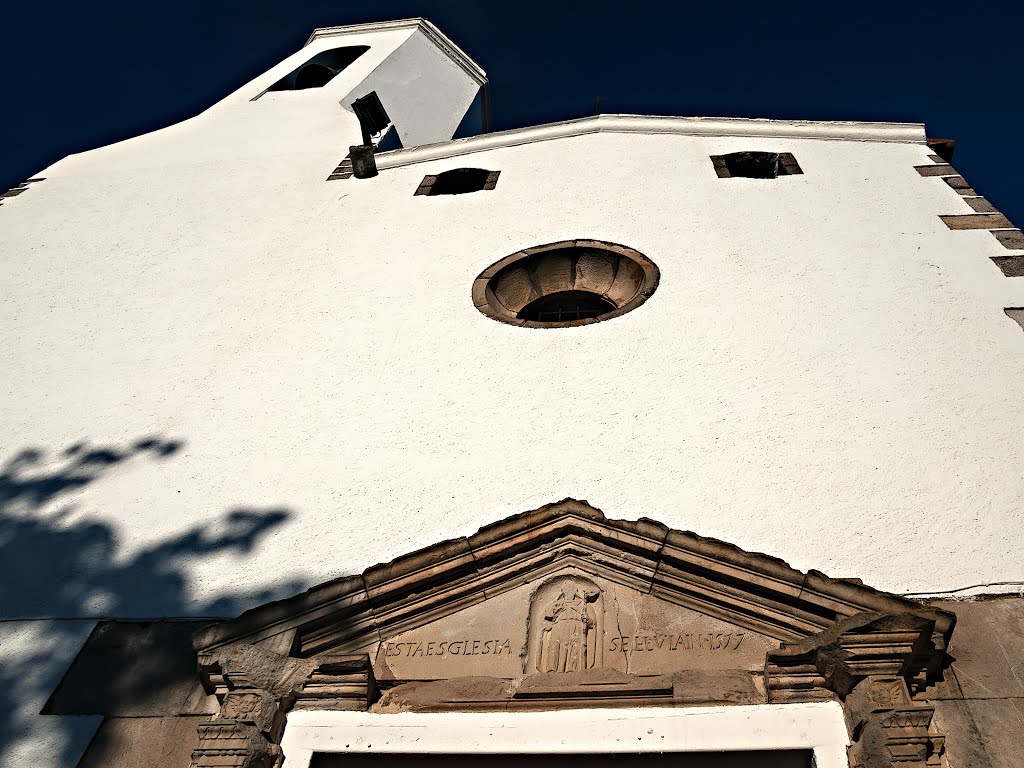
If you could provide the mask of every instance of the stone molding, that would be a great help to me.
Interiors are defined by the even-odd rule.
[[[250,610],[236,619],[208,626],[197,634],[194,647],[202,653],[237,642],[255,643],[294,631],[297,656],[341,652],[366,638],[453,612],[493,596],[518,575],[575,557],[587,556],[587,565],[619,577],[652,594],[721,617],[786,642],[800,642],[859,614],[911,614],[933,620],[939,637],[948,636],[955,620],[951,614],[847,580],[830,578],[817,571],[799,572],[778,558],[744,551],[724,542],[673,529],[646,518],[635,521],[609,519],[585,502],[568,499],[483,527],[474,535],[443,542],[355,575],[328,582],[295,597]]]
[[[442,543],[252,611],[200,631],[194,638],[204,685],[220,702],[220,715],[200,727],[201,743],[193,758],[193,768],[216,765],[274,767],[287,712],[294,709],[474,711],[600,706],[664,706],[841,701],[847,710],[853,744],[849,755],[863,766],[917,768],[940,765],[943,738],[933,731],[931,707],[917,706],[914,699],[941,678],[954,615],[847,580],[793,570],[785,562],[687,532],[671,530],[652,520],[611,520],[584,502],[569,499],[483,527],[471,536]],[[396,678],[381,649],[386,641],[521,589],[526,584],[594,583],[593,578],[663,604],[755,633],[769,644],[762,669],[686,668],[667,674],[627,674],[599,662],[548,672],[523,668],[525,677]],[[364,649],[375,646],[389,686],[381,699],[371,657]],[[558,599],[570,604],[573,590],[565,588]],[[591,598],[578,591],[579,611]],[[212,762],[218,755],[235,762]]]

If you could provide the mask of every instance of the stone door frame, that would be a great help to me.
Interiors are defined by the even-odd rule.
[[[773,750],[812,751],[815,768],[847,768],[848,733],[843,709],[836,701],[797,704],[718,707],[615,709],[574,709],[546,712],[424,713],[381,714],[349,712],[309,711],[291,713],[281,745],[286,756],[284,768],[308,768],[314,753],[523,754],[558,754],[670,752],[674,753]]]
[[[192,768],[280,768],[286,718],[299,723],[311,712],[360,712],[383,727],[399,715],[367,712],[381,699],[376,672],[389,672],[379,650],[391,637],[491,600],[508,590],[571,569],[627,584],[632,590],[774,639],[752,684],[749,670],[673,668],[655,676],[621,674],[596,681],[565,670],[544,674],[543,686],[524,689],[505,677],[454,677],[425,686],[422,679],[381,675],[380,686],[416,691],[415,704],[390,701],[400,712],[413,706],[421,712],[444,712],[451,729],[470,712],[500,713],[490,717],[517,717],[515,710],[582,710],[587,718],[606,708],[676,708],[666,717],[681,718],[703,706],[716,705],[717,717],[732,718],[747,704],[775,719],[791,704],[825,704],[843,711],[850,743],[848,755],[851,768],[942,768],[944,739],[935,729],[928,691],[942,679],[955,615],[864,586],[856,580],[830,578],[814,570],[805,574],[770,556],[746,552],[724,542],[670,529],[652,520],[611,520],[584,502],[569,499],[486,526],[471,537],[444,542],[359,574],[324,584],[294,598],[257,608],[235,619],[204,628],[193,638],[203,687],[221,703],[218,715],[199,726],[200,744],[193,756]]]

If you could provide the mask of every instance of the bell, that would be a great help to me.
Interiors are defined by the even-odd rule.
[[[325,85],[341,70],[332,68],[322,64],[316,63],[310,63],[301,68],[296,75],[294,89],[298,90],[310,88],[318,88]]]

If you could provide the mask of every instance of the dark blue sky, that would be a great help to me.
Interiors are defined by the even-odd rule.
[[[56,2],[6,3],[0,13],[0,43],[6,70],[3,118],[0,122],[0,190],[13,185],[65,155],[165,126],[197,113],[301,46],[314,27],[417,16],[430,18],[484,67],[492,81],[494,129],[504,129],[591,114],[596,96],[603,96],[603,112],[681,115],[911,121],[926,122],[930,136],[957,139],[955,163],[976,189],[1019,224],[1024,222],[1024,196],[1017,179],[1024,177],[1022,63],[1019,41],[1024,17],[1024,4],[987,5],[979,3],[819,3],[801,8],[761,2],[650,3],[465,0],[305,0],[298,2],[187,0],[172,3]]]

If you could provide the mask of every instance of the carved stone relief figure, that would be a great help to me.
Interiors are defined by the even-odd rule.
[[[530,614],[529,671],[562,673],[567,672],[580,672],[601,666],[602,659],[604,622],[602,593],[599,587],[588,579],[572,576],[556,578],[540,586],[533,595]]]

